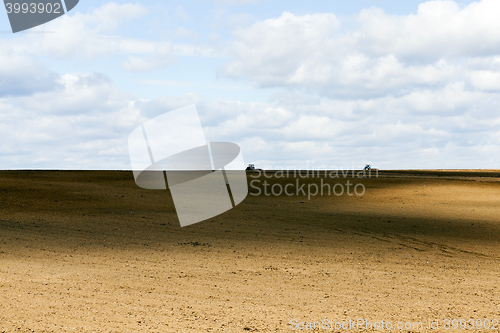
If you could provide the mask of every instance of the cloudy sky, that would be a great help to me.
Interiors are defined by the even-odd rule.
[[[346,1],[226,0],[113,2],[80,0],[80,4],[67,15],[29,31],[12,34],[6,12],[0,10],[0,169],[130,169],[127,139],[132,130],[145,121],[168,111],[192,104],[198,109],[207,140],[236,142],[241,146],[245,162],[268,168],[361,168],[367,163],[383,169],[423,168],[500,168],[500,0],[469,1],[359,0]]]

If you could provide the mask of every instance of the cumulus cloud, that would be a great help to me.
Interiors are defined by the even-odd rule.
[[[451,0],[430,1],[419,4],[417,14],[399,16],[386,14],[382,10],[374,8],[362,10],[358,17],[359,28],[353,34],[357,44],[364,51],[374,55],[393,54],[401,58],[424,60],[432,62],[444,57],[449,58],[462,57],[485,56],[496,54],[500,51],[500,23],[496,16],[500,9],[500,2],[493,0],[482,0],[478,2],[474,2],[464,8],[460,8],[458,4]]]
[[[107,55],[122,55],[121,65],[127,71],[146,71],[165,66],[182,56],[207,57],[215,55],[215,47],[103,36],[113,32],[123,19],[131,19],[146,12],[143,8],[109,4],[88,13],[64,17],[46,28],[58,33],[34,39],[28,35],[12,39],[11,48],[0,47],[0,149],[3,168],[92,168],[129,169],[127,138],[130,131],[146,120],[171,110],[193,104],[198,108],[207,140],[239,142],[246,161],[263,167],[330,168],[362,167],[366,162],[380,168],[495,167],[500,163],[500,115],[500,83],[499,30],[493,13],[498,12],[498,2],[484,0],[462,8],[452,1],[432,1],[421,4],[414,15],[390,15],[375,7],[360,12],[352,29],[347,29],[339,18],[332,13],[299,15],[288,13],[235,30],[230,59],[220,72],[227,77],[254,82],[257,87],[284,87],[265,101],[246,103],[225,98],[211,98],[193,93],[161,97],[148,101],[118,89],[107,75],[98,73],[75,73],[59,75],[33,59],[36,52],[48,56],[92,58]],[[59,29],[71,31],[58,42]],[[170,84],[174,81],[155,79],[150,80]],[[75,41],[63,39],[76,34]],[[123,11],[115,17],[110,11]]]
[[[208,45],[200,45],[134,38],[126,38],[114,35],[125,23],[146,15],[148,11],[142,4],[119,4],[111,2],[105,4],[86,13],[76,12],[73,16],[66,15],[37,28],[43,31],[50,31],[55,33],[41,34],[23,34],[9,42],[10,52],[27,55],[32,57],[45,56],[62,59],[78,59],[86,61],[106,56],[121,56],[125,58],[121,63],[123,69],[130,71],[147,71],[164,67],[172,63],[180,56],[192,56],[209,57],[215,54],[214,48]],[[180,28],[173,32],[178,37],[197,39],[196,33],[186,29]]]
[[[237,59],[227,65],[224,70],[225,74],[234,77],[251,76],[251,78],[263,85],[273,85],[286,83],[293,80],[293,76],[305,61],[315,62],[314,58],[321,54],[320,49],[325,48],[324,43],[333,32],[341,25],[334,14],[320,14],[297,16],[286,11],[282,16],[276,19],[270,19],[256,23],[249,28],[235,30],[236,41],[234,43],[234,51]],[[254,74],[249,73],[255,70]]]
[[[104,74],[95,74],[69,75],[58,77],[59,86],[49,91],[36,92],[29,96],[4,96],[0,98],[0,131],[2,135],[0,150],[2,157],[2,168],[56,168],[89,169],[124,168],[128,162],[126,139],[129,132],[141,121],[145,119],[134,105],[136,98],[113,87],[109,79]]]
[[[121,98],[125,100],[129,97],[126,93],[120,93],[114,89],[109,78],[105,74],[94,73],[75,75],[68,74],[61,76],[57,80],[59,84],[58,89],[40,92],[36,92],[31,95],[16,96],[8,99],[17,107],[22,110],[35,113],[41,115],[63,115],[67,116],[107,111],[106,106],[114,104],[100,103],[111,99],[116,101]],[[98,109],[95,105],[99,105]]]
[[[390,15],[375,7],[363,10],[358,14],[355,26],[351,29],[343,28],[340,20],[332,13],[297,15],[285,11],[280,17],[257,22],[249,27],[235,30],[231,61],[221,68],[221,74],[234,79],[248,80],[260,87],[275,87],[298,88],[327,97],[355,97],[370,98],[387,94],[404,94],[409,90],[446,85],[451,81],[465,82],[474,89],[497,90],[499,70],[492,67],[472,72],[463,59],[488,59],[500,53],[500,22],[495,18],[500,9],[500,2],[492,0],[483,0],[461,8],[452,0],[430,1],[420,4],[416,14],[404,15]]]
[[[37,91],[44,91],[53,89],[58,86],[58,74],[47,69],[43,64],[28,57],[10,52],[4,52],[0,51],[0,96],[7,95],[23,95],[30,94]]]
[[[37,92],[30,96],[5,96],[0,99],[0,120],[2,168],[91,168],[129,169],[127,138],[132,130],[142,122],[174,109],[192,104],[197,105],[207,140],[236,142],[240,144],[245,160],[264,167],[331,168],[349,168],[371,163],[381,168],[424,167],[453,167],[452,163],[465,167],[492,167],[499,162],[500,118],[495,111],[500,103],[500,96],[491,92],[465,92],[464,85],[452,84],[436,90],[424,90],[397,97],[389,96],[366,99],[315,99],[295,93],[295,103],[287,103],[286,93],[268,102],[245,103],[222,99],[209,99],[196,94],[163,97],[149,101],[141,101],[136,97],[116,89],[108,77],[102,74],[64,75],[59,78],[59,87],[49,91]]]
[[[227,141],[239,143],[247,162],[253,162],[266,167],[305,167],[306,161],[329,168],[340,167],[344,168],[361,167],[366,163],[372,163],[382,168],[420,168],[453,167],[455,162],[461,166],[475,168],[493,167],[500,162],[500,158],[490,153],[500,151],[497,145],[500,139],[500,118],[495,111],[500,103],[500,96],[494,93],[465,90],[464,84],[451,84],[438,89],[417,91],[401,96],[388,96],[365,99],[315,99],[294,92],[295,100],[290,104],[287,93],[282,94],[270,102],[248,103],[218,99],[210,100],[198,95],[191,94],[175,97],[165,97],[153,101],[137,103],[137,107],[152,117],[175,108],[195,103],[199,111],[207,140],[212,141]],[[466,154],[460,154],[461,147]]]
[[[57,20],[52,21],[41,27],[46,30],[56,32],[51,34],[44,34],[42,38],[39,36],[27,36],[19,41],[18,48],[24,47],[26,51],[37,52],[54,56],[63,57],[77,56],[80,57],[92,58],[100,55],[139,49],[143,46],[140,41],[112,39],[107,38],[102,34],[109,34],[115,32],[118,26],[124,22],[144,15],[148,12],[144,6],[137,4],[118,4],[111,2],[103,5],[87,13],[76,12],[73,16],[63,16]],[[27,43],[25,39],[30,39],[31,43]]]
[[[473,87],[479,90],[491,90],[500,91],[500,71],[494,71],[496,72],[485,70],[475,70],[468,72],[470,80]]]

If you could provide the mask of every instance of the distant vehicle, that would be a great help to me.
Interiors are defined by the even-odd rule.
[[[376,168],[372,168],[370,164],[366,164],[364,168],[364,171],[372,171],[370,170],[378,171],[378,169]]]
[[[262,169],[255,168],[254,164],[249,164],[246,169],[246,171],[262,171]]]

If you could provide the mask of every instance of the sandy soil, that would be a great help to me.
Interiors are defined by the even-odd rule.
[[[251,332],[292,331],[291,321],[307,323],[327,319],[333,323],[361,319],[377,322],[424,322],[423,329],[404,329],[399,332],[427,332],[428,319],[439,320],[439,332],[444,331],[445,319],[500,319],[500,173],[496,171],[465,172],[453,171],[380,172],[379,179],[323,179],[330,184],[361,183],[367,188],[363,196],[327,195],[310,197],[250,195],[236,208],[212,219],[184,228],[180,228],[169,191],[139,189],[135,184],[131,172],[105,171],[1,171],[0,176],[0,332]],[[296,178],[267,178],[270,184],[296,183]],[[358,329],[324,330],[329,332],[370,331],[362,327]],[[321,183],[317,177],[298,180],[302,183]]]

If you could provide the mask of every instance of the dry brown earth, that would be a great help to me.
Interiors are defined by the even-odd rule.
[[[396,323],[423,321],[424,329],[390,330],[394,332],[427,332],[428,319],[439,319],[439,332],[444,332],[444,319],[500,319],[500,171],[476,171],[380,171],[379,178],[357,179],[323,179],[329,184],[362,183],[366,188],[364,195],[318,196],[249,196],[236,208],[212,219],[182,229],[179,225],[169,191],[139,189],[129,171],[0,171],[0,332],[252,332],[291,331],[290,320],[304,323],[326,319],[340,322],[359,319]],[[320,178],[268,178],[270,184],[320,183]],[[368,331],[338,329],[324,332]]]

